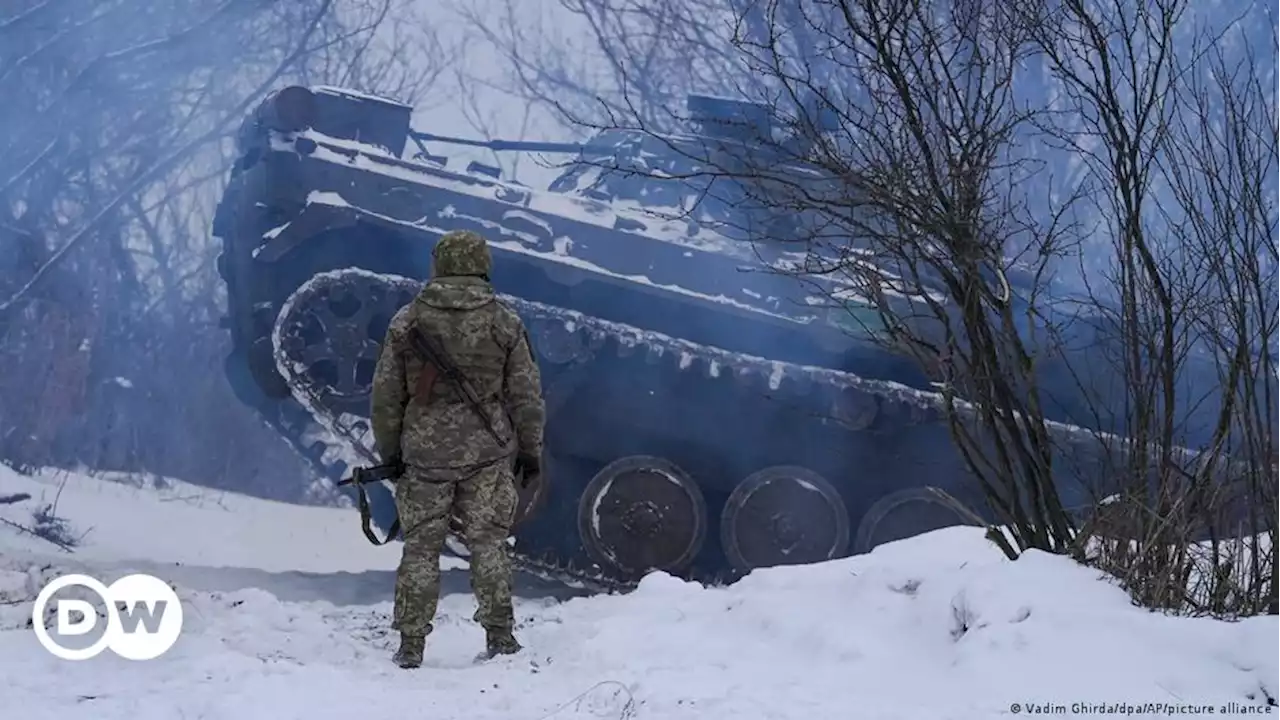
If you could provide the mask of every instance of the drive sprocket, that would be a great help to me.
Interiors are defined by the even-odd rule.
[[[387,329],[395,313],[414,298],[422,284],[402,277],[384,276],[361,272],[343,272],[327,281],[309,282],[295,293],[280,312],[273,341],[278,360],[284,360],[290,385],[304,391],[327,413],[367,415],[374,370]]]

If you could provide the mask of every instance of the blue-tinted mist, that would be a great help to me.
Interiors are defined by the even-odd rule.
[[[569,125],[584,120],[596,126],[643,127],[668,133],[680,127],[673,117],[681,112],[670,92],[651,96],[641,90],[651,84],[629,82],[639,73],[662,76],[669,87],[764,102],[782,116],[803,114],[773,76],[750,69],[778,61],[768,53],[782,49],[781,66],[803,81],[791,84],[823,86],[830,95],[853,105],[868,99],[843,79],[840,69],[822,61],[832,55],[829,27],[841,27],[837,3],[700,0],[689,7],[712,27],[722,20],[719,41],[650,27],[649,44],[638,44],[609,33],[609,23],[596,23],[608,62],[595,65],[593,74],[575,73],[569,65],[551,63],[539,66],[550,84],[572,89],[574,95],[594,92],[608,101],[609,116],[591,115],[578,104]],[[1105,157],[1088,154],[1099,150],[1098,139],[1088,136],[1084,113],[1070,101],[1062,81],[1044,57],[1031,52],[1016,66],[1012,100],[1016,106],[1050,109],[1051,134],[1042,122],[1022,124],[997,160],[992,186],[1014,188],[1027,208],[1044,223],[1057,214],[1075,229],[1074,243],[1052,266],[1050,292],[1058,300],[1051,312],[1059,320],[1077,314],[1081,305],[1101,305],[1104,317],[1116,300],[1114,285],[1116,224],[1109,203],[1113,187]],[[1246,59],[1258,63],[1264,87],[1276,87],[1275,23],[1269,5],[1247,1],[1188,3],[1176,31],[1177,64],[1186,64],[1212,40],[1228,68]],[[1072,348],[1093,347],[1093,357],[1077,356],[1075,370],[1093,381],[1096,394],[1114,399],[1125,395],[1115,366],[1119,351],[1103,336],[1113,328],[1103,316],[1073,326],[1066,339]],[[1185,433],[1187,442],[1202,441],[1213,418],[1211,395],[1218,389],[1217,367],[1203,352],[1192,352],[1179,380],[1186,385],[1176,415],[1197,415]],[[1151,236],[1169,235],[1180,218],[1167,210],[1176,205],[1172,190],[1157,177],[1148,190],[1146,228]],[[581,13],[597,17],[610,17],[609,3],[584,2]],[[1117,91],[1122,104],[1132,103],[1134,90],[1125,83],[1122,69]],[[1259,313],[1275,322],[1274,300]],[[1159,244],[1176,261],[1178,250],[1168,241]],[[1269,174],[1270,196],[1277,190],[1274,164]],[[1089,423],[1120,430],[1113,419]],[[1058,380],[1073,385],[1072,372],[1063,370]],[[708,60],[708,47],[721,52],[715,63]],[[1261,263],[1275,278],[1273,257]],[[963,12],[964,4],[948,3],[945,8]],[[1207,77],[1212,70],[1202,62],[1197,71]],[[1120,50],[1121,37],[1110,39],[1113,49]],[[533,89],[546,89],[535,80],[525,83]],[[1132,14],[1133,4],[1114,5]],[[1102,11],[1113,6],[1105,3],[1090,7]],[[1005,254],[1015,256],[1020,248],[1014,245]],[[613,74],[597,72],[602,67],[613,67]],[[668,62],[683,54],[688,62]],[[1274,327],[1266,332],[1274,344]]]
[[[52,466],[148,472],[279,498],[298,499],[309,482],[304,464],[231,395],[222,369],[229,338],[219,323],[225,297],[215,264],[219,249],[210,236],[209,217],[224,184],[231,157],[228,137],[264,92],[300,77],[414,97],[413,73],[369,50],[366,40],[377,27],[377,3],[307,0],[284,3],[189,0],[11,0],[0,5],[0,325],[0,460],[24,467]]]

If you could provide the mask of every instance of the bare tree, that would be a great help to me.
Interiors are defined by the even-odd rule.
[[[95,339],[105,324],[104,309],[117,302],[132,302],[116,292],[139,294],[147,289],[128,245],[128,205],[215,140],[238,106],[248,108],[243,95],[227,107],[223,86],[209,81],[220,72],[234,76],[233,58],[242,50],[246,66],[261,61],[266,72],[257,82],[276,77],[302,53],[329,4],[312,5],[311,23],[281,30],[281,40],[267,49],[233,45],[259,29],[264,17],[245,3],[231,0],[211,6],[141,6],[122,1],[103,3],[25,3],[9,10],[0,25],[0,84],[7,99],[0,156],[0,196],[4,213],[0,244],[11,263],[0,276],[0,319],[57,341],[43,353],[24,354],[18,398],[6,398],[5,404],[50,420],[25,427],[10,425],[5,432],[28,455],[46,455],[52,432],[84,397]],[[24,346],[6,342],[6,347],[22,353]],[[47,387],[34,381],[49,372]]]
[[[1029,150],[1042,109],[1019,96],[1017,80],[1032,49],[1030,35],[1004,4],[959,3],[947,6],[908,0],[737,3],[714,0],[675,7],[662,1],[577,0],[563,4],[593,46],[583,53],[580,33],[561,51],[540,48],[511,23],[505,35],[474,18],[487,40],[504,49],[511,66],[514,91],[547,105],[575,128],[630,128],[659,136],[689,124],[674,108],[690,90],[735,95],[760,101],[779,128],[746,128],[747,145],[690,155],[683,174],[664,165],[662,176],[689,184],[700,205],[676,210],[685,220],[707,224],[706,205],[733,208],[713,221],[725,233],[802,247],[806,259],[795,267],[780,268],[856,318],[874,315],[869,332],[892,350],[909,354],[942,386],[949,429],[1000,523],[990,533],[1011,557],[1027,547],[1063,552],[1072,542],[1072,519],[1062,506],[1052,481],[1055,449],[1038,375],[1058,350],[1056,321],[1040,313],[1053,261],[1072,249],[1074,228],[1066,213],[1075,199],[1069,188],[1055,203],[1041,163]],[[647,169],[609,167],[612,172],[645,174]],[[670,147],[671,154],[690,153],[689,147]]]
[[[432,26],[401,22],[406,0],[321,0],[267,5],[245,1],[152,3],[129,1],[50,3],[31,0],[0,12],[0,87],[9,103],[0,115],[0,333],[12,382],[0,383],[0,454],[30,464],[81,462],[113,469],[146,469],[282,495],[269,478],[295,473],[304,487],[303,467],[233,398],[222,375],[223,333],[217,325],[222,297],[209,221],[233,155],[233,131],[265,92],[288,82],[342,85],[415,102],[448,66]]]
[[[7,29],[13,39],[27,42],[6,44],[18,51],[5,67],[13,97],[30,102],[9,111],[6,138],[13,169],[1,186],[30,200],[68,200],[54,221],[64,239],[19,287],[0,304],[0,312],[7,312],[50,273],[56,263],[115,217],[128,198],[151,185],[215,139],[254,102],[251,95],[211,113],[206,110],[219,85],[209,81],[218,70],[229,72],[230,61],[225,48],[213,46],[214,38],[246,21],[243,3],[230,0],[205,13],[174,7],[167,18],[149,17],[150,23],[131,22],[129,3],[100,4],[80,14],[44,3],[18,16]],[[273,46],[276,64],[257,80],[260,87],[268,87],[304,54],[317,25],[330,9],[331,0],[322,0],[311,11],[310,21],[288,35],[296,40]],[[34,193],[40,181],[53,182],[60,175],[68,181],[82,178],[96,195],[102,185],[114,187],[95,203],[76,202],[84,198],[60,198],[52,192]],[[52,37],[24,33],[20,26],[34,15],[49,15]],[[38,210],[27,202],[23,217]],[[41,56],[49,59],[38,68],[33,66]],[[40,77],[38,70],[47,68],[52,76]],[[154,65],[162,61],[168,64],[157,73]],[[209,62],[210,56],[222,59],[223,65]]]
[[[1142,605],[1221,614],[1275,608],[1275,521],[1275,120],[1261,82],[1276,70],[1236,61],[1189,2],[932,3],[921,0],[848,0],[697,4],[705,35],[690,38],[651,20],[665,12],[663,2],[566,2],[601,55],[585,63],[593,73],[569,70],[574,53],[541,55],[519,34],[487,36],[510,54],[516,90],[551,107],[575,127],[625,127],[660,135],[688,121],[673,109],[674,89],[710,89],[759,101],[782,134],[745,110],[732,130],[745,145],[690,153],[683,173],[662,172],[688,184],[698,205],[674,211],[706,225],[708,200],[740,212],[710,222],[737,235],[803,246],[806,259],[788,270],[861,318],[870,303],[877,317],[871,331],[896,351],[909,353],[939,381],[953,437],[1003,530],[992,531],[1011,557],[1027,547],[1075,553],[1122,577]],[[1079,489],[1109,500],[1078,533],[1060,498]],[[657,90],[639,47],[657,48],[651,55],[693,57]],[[1080,264],[1084,298],[1046,297],[1053,275],[1071,270],[1064,257]],[[1253,545],[1222,543],[1226,520]],[[1049,419],[1089,420],[1093,431],[1070,430]],[[1238,49],[1243,28],[1269,23],[1226,25]],[[727,12],[733,18],[730,34],[716,34]],[[644,174],[644,167],[608,167],[609,171]],[[708,84],[701,67],[720,72]],[[645,20],[626,25],[628,12]]]
[[[1055,78],[1062,84],[1069,113],[1060,117],[1052,132],[1082,158],[1096,184],[1099,214],[1112,241],[1111,272],[1092,287],[1095,305],[1106,314],[1124,390],[1123,443],[1113,472],[1123,491],[1087,529],[1100,542],[1092,559],[1119,576],[1143,606],[1219,614],[1275,612],[1275,463],[1276,228],[1275,224],[1276,118],[1254,55],[1230,62],[1221,36],[1188,16],[1192,5],[1182,0],[1096,3],[1066,0],[1026,19]]]
[[[576,131],[612,121],[638,122],[653,130],[673,130],[675,117],[669,111],[690,92],[724,92],[747,73],[743,59],[730,41],[729,31],[735,19],[732,4],[723,0],[557,0],[547,3],[489,0],[483,3],[455,3],[455,11],[484,48],[496,50],[505,71],[486,79],[506,94],[518,96],[551,111],[564,130]]]

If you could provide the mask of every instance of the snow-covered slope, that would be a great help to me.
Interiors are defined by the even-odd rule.
[[[33,497],[27,504],[0,505],[0,517],[27,524],[33,505],[56,503],[56,515],[67,520],[74,536],[83,533],[83,547],[75,552],[77,558],[114,561],[125,560],[281,571],[321,572],[394,570],[399,558],[394,546],[374,547],[361,536],[355,510],[292,505],[216,491],[165,478],[148,479],[107,474],[98,478],[67,472],[47,472],[34,477],[21,476],[0,465],[0,497],[25,492]]]
[[[189,502],[174,499],[195,488],[138,489],[72,475],[59,498],[58,513],[89,533],[73,554],[0,528],[0,717],[34,718],[292,720],[411,717],[439,719],[542,718],[986,718],[1035,714],[1033,704],[1065,705],[1059,716],[1097,716],[1072,703],[1213,705],[1215,717],[1274,716],[1280,634],[1275,617],[1232,623],[1164,617],[1133,608],[1122,591],[1063,559],[1033,553],[1012,564],[968,527],[949,530],[878,548],[873,554],[815,566],[761,571],[730,588],[706,589],[655,573],[629,596],[518,599],[517,612],[524,653],[483,664],[473,662],[484,636],[470,619],[475,607],[463,580],[443,600],[424,668],[410,674],[391,665],[389,569],[398,557],[398,547],[371,548],[355,530],[351,511],[290,507],[230,495]],[[155,661],[135,664],[107,655],[76,664],[44,654],[26,623],[39,582],[56,573],[86,569],[109,581],[135,567],[175,581],[186,606],[185,634],[170,653]],[[53,478],[28,479],[0,469],[0,494],[55,492]],[[35,499],[0,509],[9,520],[25,522]],[[1183,715],[1172,707],[1143,717]]]

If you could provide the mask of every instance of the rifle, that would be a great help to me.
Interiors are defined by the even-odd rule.
[[[411,348],[426,365],[424,373],[419,382],[419,393],[425,402],[435,379],[435,372],[441,372],[460,391],[472,410],[482,421],[486,429],[500,447],[505,448],[511,441],[497,432],[490,414],[486,412],[475,388],[443,349],[416,324],[410,326],[408,333]],[[401,524],[398,516],[389,529],[385,539],[379,540],[371,527],[371,510],[364,484],[386,480],[394,480],[402,475],[405,469],[399,461],[375,466],[355,468],[351,477],[340,481],[337,486],[355,485],[363,533],[376,546],[386,545],[400,533]],[[540,488],[536,488],[532,499],[525,503],[521,497],[520,507],[526,512],[518,514],[518,520],[530,512],[540,498]],[[457,530],[451,517],[451,529]]]
[[[372,528],[371,509],[368,497],[363,485],[386,480],[396,481],[404,472],[403,464],[395,462],[367,467],[355,467],[351,476],[337,483],[337,486],[352,485],[356,487],[359,512],[361,517],[362,531],[373,545],[380,546],[387,544],[400,533],[401,525],[398,514],[388,530],[386,538],[379,540]],[[527,488],[518,488],[517,510],[513,528],[533,514],[543,499],[545,486],[539,483]],[[450,531],[456,534],[462,533],[462,529],[456,517],[450,517]]]
[[[473,411],[482,421],[486,429],[501,448],[507,448],[510,438],[504,438],[497,432],[490,415],[485,409],[474,387],[443,349],[415,323],[408,331],[408,338],[412,349],[429,368],[434,367],[444,374],[459,390]]]
[[[350,477],[338,482],[336,486],[354,485],[357,492],[357,499],[362,525],[362,531],[372,544],[379,546],[387,544],[400,533],[400,521],[398,516],[389,529],[386,537],[379,541],[371,526],[371,513],[369,500],[363,485],[386,480],[395,481],[404,473],[404,465],[398,461],[367,467],[356,467]]]

